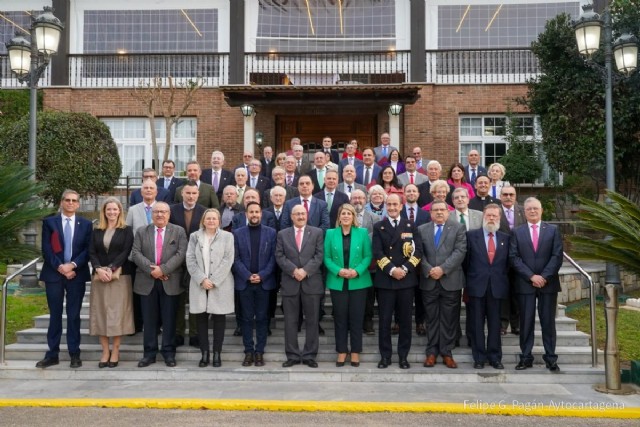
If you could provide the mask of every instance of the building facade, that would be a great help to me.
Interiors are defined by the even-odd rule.
[[[150,84],[159,84],[167,94],[170,82],[178,86],[198,80],[202,85],[181,121],[173,129],[171,157],[181,171],[192,158],[208,167],[211,150],[220,149],[227,155],[227,168],[240,164],[243,151],[258,151],[255,134],[278,151],[288,150],[291,138],[297,135],[311,152],[319,145],[326,134],[340,147],[355,137],[361,147],[377,145],[380,133],[387,132],[405,155],[415,146],[421,146],[424,158],[439,160],[446,168],[455,161],[463,160],[470,149],[480,150],[483,164],[493,163],[506,152],[505,131],[508,111],[512,111],[520,133],[532,139],[540,137],[538,119],[514,103],[516,98],[526,95],[526,81],[539,75],[538,63],[529,48],[548,20],[563,12],[576,17],[585,1],[493,0],[167,0],[109,1],[73,0],[6,0],[0,2],[0,68],[0,83],[3,89],[21,87],[8,70],[4,42],[30,25],[30,13],[52,5],[56,16],[66,23],[61,46],[42,81],[45,108],[92,113],[108,125],[119,147],[125,175],[140,176],[142,168],[151,166],[151,126],[143,105],[134,95]],[[166,133],[158,110],[154,128],[162,145]],[[241,105],[251,105],[254,113],[245,118],[241,112]],[[398,116],[389,112],[391,103],[403,106]]]

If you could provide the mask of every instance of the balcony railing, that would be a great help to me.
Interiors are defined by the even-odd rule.
[[[253,53],[245,55],[245,82],[254,85],[284,85],[307,86],[346,84],[388,84],[409,82],[410,53],[406,51],[396,51],[392,52],[306,52],[284,53]]]
[[[190,54],[128,54],[70,55],[70,86],[75,87],[132,87],[148,83],[153,79],[159,77],[165,79],[171,76],[176,83],[186,83],[197,78],[203,79],[204,86],[213,87],[227,84],[228,78],[228,54],[212,54],[192,53]],[[164,86],[168,83],[163,81]]]
[[[528,80],[539,75],[540,69],[538,60],[531,50],[525,48],[521,49],[465,50],[441,50],[427,51],[426,58],[426,83],[443,84],[491,84],[524,83]]]
[[[11,71],[10,66],[9,59],[8,55],[0,55],[0,88],[28,88],[27,83],[20,83],[15,75]],[[47,67],[38,84],[42,87],[46,87],[50,86],[50,82],[51,72],[50,67]]]
[[[389,52],[306,52],[284,53],[245,53],[245,84],[260,85],[325,86],[329,85],[388,84],[412,82],[410,72],[411,56],[409,51]],[[129,88],[148,83],[156,77],[165,78],[172,76],[175,82],[182,83],[201,77],[207,87],[226,85],[229,80],[229,53],[210,54],[190,53],[178,54],[69,55],[69,86],[74,87]],[[424,82],[430,84],[521,84],[540,74],[538,58],[528,49],[498,49],[488,50],[479,49],[475,50],[426,50],[425,75]],[[0,56],[0,87],[23,87],[11,73],[9,69],[7,56]],[[50,67],[39,83],[43,87],[50,86]],[[423,79],[415,75],[416,82],[423,83]]]

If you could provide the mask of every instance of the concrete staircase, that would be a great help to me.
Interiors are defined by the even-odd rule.
[[[6,358],[9,362],[5,367],[0,366],[0,378],[102,380],[225,380],[250,381],[411,382],[443,382],[542,383],[591,384],[604,381],[604,367],[592,368],[589,336],[576,330],[576,321],[567,317],[563,306],[559,306],[557,317],[557,352],[561,369],[560,374],[551,374],[544,367],[541,334],[537,323],[534,349],[535,361],[534,369],[515,372],[514,367],[518,360],[519,349],[518,336],[508,334],[502,337],[504,370],[495,370],[488,366],[481,370],[473,370],[471,351],[462,337],[461,347],[454,349],[454,357],[460,367],[455,370],[448,369],[441,363],[430,369],[422,366],[427,337],[417,336],[414,331],[409,361],[413,365],[408,371],[397,368],[397,355],[393,357],[394,365],[382,370],[376,366],[379,359],[377,335],[363,337],[364,346],[360,367],[335,367],[334,325],[331,315],[331,300],[327,293],[326,308],[328,314],[321,323],[327,335],[321,337],[318,357],[319,369],[313,369],[300,365],[290,368],[282,368],[281,363],[285,360],[284,347],[283,316],[279,308],[271,324],[272,335],[268,339],[265,355],[266,366],[261,368],[240,366],[244,356],[242,338],[233,336],[235,315],[227,315],[227,331],[223,347],[221,368],[197,368],[201,351],[187,345],[179,347],[176,356],[178,364],[177,368],[166,368],[160,355],[156,364],[144,369],[137,368],[137,362],[142,356],[142,334],[123,338],[120,353],[120,363],[117,369],[98,369],[97,364],[102,352],[97,338],[88,335],[90,285],[88,285],[82,310],[82,369],[71,370],[65,362],[69,357],[66,351],[66,338],[63,333],[60,357],[62,364],[45,370],[35,369],[35,362],[41,359],[47,349],[46,337],[49,315],[35,316],[33,328],[18,332],[16,343],[7,346]],[[464,329],[465,314],[463,306],[461,321]],[[304,339],[304,330],[299,337],[302,347]],[[398,337],[393,337],[394,350]],[[377,317],[373,323],[377,331]],[[66,327],[66,317],[62,323]]]

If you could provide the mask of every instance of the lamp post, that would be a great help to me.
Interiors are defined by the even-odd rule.
[[[637,66],[638,52],[637,40],[633,36],[625,34],[613,42],[611,19],[611,14],[608,8],[603,12],[602,21],[598,14],[593,11],[592,5],[585,5],[581,16],[574,24],[577,44],[579,52],[589,58],[594,53],[600,49],[600,34],[604,28],[605,80],[605,120],[606,142],[606,184],[608,190],[615,191],[615,173],[612,102],[613,71],[612,60],[615,56],[617,69],[627,75],[635,70]],[[596,390],[607,393],[625,394],[630,391],[621,385],[620,367],[617,337],[618,294],[621,283],[619,270],[617,265],[607,261],[605,280],[605,312],[606,326],[605,369],[606,383],[595,385]],[[612,203],[608,197],[605,203]]]
[[[58,18],[54,16],[50,7],[43,7],[43,13],[34,18],[32,13],[32,24],[30,30],[30,41],[22,36],[16,36],[6,44],[9,57],[11,71],[16,74],[19,82],[27,84],[30,90],[29,131],[28,166],[32,172],[31,180],[36,181],[36,176],[37,90],[39,81],[50,61],[50,57],[57,52],[63,25]],[[26,270],[21,277],[20,286],[25,288],[36,287],[38,283],[35,264],[32,268]],[[31,222],[24,233],[26,244],[36,246],[36,232],[34,226]]]

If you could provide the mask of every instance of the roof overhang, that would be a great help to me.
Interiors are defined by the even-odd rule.
[[[348,105],[374,105],[386,107],[391,103],[414,104],[420,96],[419,92],[422,86],[414,84],[396,84],[380,85],[355,84],[351,85],[311,86],[279,85],[270,86],[260,85],[232,85],[220,87],[229,106],[235,107],[247,104],[258,106],[307,105],[335,105],[338,101],[341,106]]]

